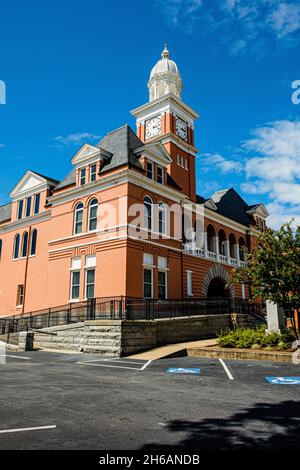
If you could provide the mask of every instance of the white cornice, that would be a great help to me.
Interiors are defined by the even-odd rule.
[[[51,219],[51,212],[52,211],[48,210],[35,215],[19,220],[13,221],[15,222],[8,222],[5,226],[1,227],[0,232],[0,234],[12,231],[21,228],[25,228],[48,220]]]
[[[162,105],[171,104],[176,106],[185,113],[192,119],[194,120],[198,118],[199,114],[190,107],[183,102],[173,94],[169,92],[169,94],[147,103],[131,111],[131,113],[134,117],[138,117],[140,118],[144,116],[150,110],[156,110],[160,109]]]

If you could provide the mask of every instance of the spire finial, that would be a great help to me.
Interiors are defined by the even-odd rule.
[[[161,55],[163,59],[170,59],[170,53],[168,49],[167,43],[165,43],[164,49]]]

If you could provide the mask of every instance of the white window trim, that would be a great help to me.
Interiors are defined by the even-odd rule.
[[[75,268],[71,268],[70,271],[71,271],[70,282],[70,298],[69,302],[80,302],[80,296],[81,278],[81,269]],[[72,298],[73,282],[73,274],[76,272],[80,273],[79,274],[79,297],[75,299]]]
[[[157,165],[157,178],[156,178],[158,183],[164,185],[164,167],[160,166],[162,165]],[[161,169],[162,173],[162,180],[160,183],[158,180],[158,169]]]
[[[154,180],[155,177],[154,172],[154,162],[148,159],[147,158],[146,165],[146,175],[148,179]],[[148,175],[148,164],[150,164],[152,169],[152,176],[151,179]]]
[[[153,268],[156,266],[143,265],[143,298],[148,299],[153,299],[154,289],[154,272]],[[145,286],[144,279],[144,270],[146,269],[151,271],[151,297],[145,297],[144,294],[144,284]]]
[[[96,267],[89,267],[84,269],[84,301],[86,301],[88,300],[87,293],[87,275],[88,271],[94,271],[94,293],[95,295],[96,277]]]
[[[160,268],[159,267],[158,272],[162,272],[165,273],[165,286],[166,294],[165,299],[157,299],[160,300],[164,300],[168,299],[168,274],[169,268]]]

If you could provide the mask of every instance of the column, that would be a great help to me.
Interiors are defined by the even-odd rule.
[[[219,238],[220,237],[216,236],[214,238],[214,246],[217,259],[218,261],[219,259]]]
[[[204,240],[204,247],[203,245],[205,257],[207,257],[208,247],[208,239],[207,232],[203,232]]]

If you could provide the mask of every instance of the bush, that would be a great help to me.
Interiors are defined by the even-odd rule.
[[[255,349],[265,348],[267,350],[286,350],[290,348],[295,337],[291,331],[287,331],[283,334],[279,334],[274,332],[267,334],[265,331],[265,325],[254,329],[238,329],[221,332],[218,338],[218,343],[221,347],[228,348],[237,348],[246,349],[250,348]]]

